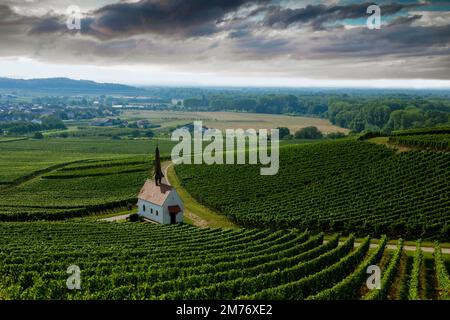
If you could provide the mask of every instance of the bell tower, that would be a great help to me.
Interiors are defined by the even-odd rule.
[[[161,166],[161,162],[159,148],[157,144],[155,152],[154,175],[154,177],[156,185],[161,185],[161,179],[165,177],[162,171]]]

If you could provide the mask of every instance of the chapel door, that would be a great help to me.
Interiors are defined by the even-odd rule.
[[[171,220],[171,224],[176,224],[176,214],[175,213],[171,213],[170,216]]]

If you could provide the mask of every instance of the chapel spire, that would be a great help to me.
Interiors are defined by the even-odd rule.
[[[155,154],[154,173],[154,177],[156,185],[161,185],[161,181],[163,177],[164,179],[164,175],[161,168],[161,162],[159,149],[158,144],[156,147]]]

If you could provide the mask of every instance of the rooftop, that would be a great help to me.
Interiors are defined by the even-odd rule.
[[[155,181],[151,180],[147,180],[140,192],[138,196],[139,199],[147,201],[157,205],[162,206],[169,195],[173,188],[174,187],[164,184],[156,185]]]

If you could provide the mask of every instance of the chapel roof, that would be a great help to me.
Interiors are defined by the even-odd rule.
[[[138,196],[139,199],[147,201],[157,205],[162,206],[173,189],[173,187],[165,184],[156,185],[155,181],[147,180],[143,187],[142,187]]]

